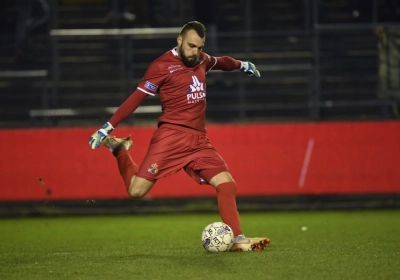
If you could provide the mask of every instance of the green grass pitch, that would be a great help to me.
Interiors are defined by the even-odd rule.
[[[363,211],[273,212],[241,213],[242,227],[247,236],[268,236],[271,240],[271,246],[263,252],[209,253],[204,250],[200,241],[201,231],[209,222],[220,221],[219,215],[205,214],[182,214],[131,216],[109,216],[0,219],[0,279],[41,279],[186,279],[324,279],[400,279],[400,210],[391,211]],[[301,230],[305,226],[308,230]]]

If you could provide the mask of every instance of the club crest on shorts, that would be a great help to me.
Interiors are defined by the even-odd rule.
[[[152,167],[149,167],[147,171],[149,172],[147,173],[153,174],[153,175],[158,173],[159,169],[158,171],[158,165],[155,163],[150,166]]]

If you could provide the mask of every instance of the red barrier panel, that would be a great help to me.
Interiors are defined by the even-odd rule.
[[[341,194],[400,193],[400,122],[364,122],[272,124],[214,125],[208,126],[208,135],[212,143],[227,162],[238,185],[238,195],[244,196],[265,195]],[[52,129],[0,130],[1,143],[0,147],[1,161],[0,201],[27,200],[93,199],[128,198],[114,158],[105,147],[92,151],[88,144],[88,138],[98,128],[73,128],[69,129]],[[183,172],[159,181],[147,196],[152,197],[190,197],[215,196],[215,189],[206,185],[198,185]],[[131,150],[132,157],[139,165],[144,155],[155,127],[120,127],[115,130],[115,135],[121,137],[133,133],[134,146]]]

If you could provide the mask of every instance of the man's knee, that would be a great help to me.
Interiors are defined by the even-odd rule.
[[[134,188],[130,187],[128,191],[129,196],[132,198],[142,198],[148,193],[140,189],[136,188]]]
[[[143,198],[151,189],[155,183],[139,177],[134,176],[129,187],[128,192],[129,196],[133,198]]]

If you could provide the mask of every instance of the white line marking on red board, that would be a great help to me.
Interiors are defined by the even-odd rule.
[[[308,169],[309,164],[311,157],[314,145],[314,139],[310,138],[307,145],[306,150],[305,156],[303,162],[300,176],[298,184],[298,187],[301,188],[304,186],[305,181]]]

